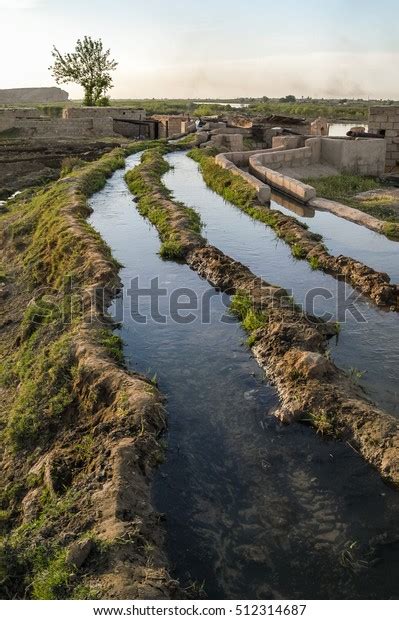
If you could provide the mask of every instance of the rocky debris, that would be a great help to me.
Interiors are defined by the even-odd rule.
[[[73,543],[68,549],[67,562],[71,565],[79,569],[84,563],[93,549],[94,545],[93,540],[89,538],[84,540],[79,540]]]
[[[295,372],[301,377],[308,379],[321,379],[333,370],[332,364],[327,360],[325,356],[319,353],[311,351],[299,351],[293,350],[284,356],[282,363],[287,363],[287,357],[290,356],[289,366],[293,366]]]

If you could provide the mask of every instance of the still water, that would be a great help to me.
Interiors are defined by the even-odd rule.
[[[167,547],[173,575],[181,580],[182,586],[203,586],[208,596],[214,598],[396,598],[399,573],[399,494],[381,482],[380,477],[345,444],[326,441],[303,425],[280,426],[271,415],[279,400],[243,344],[245,336],[236,321],[226,319],[227,298],[218,293],[185,265],[163,261],[158,257],[159,240],[155,229],[139,215],[123,178],[124,171],[117,171],[102,190],[89,200],[93,211],[90,221],[111,247],[114,256],[125,266],[120,271],[124,294],[114,302],[111,311],[122,323],[121,332],[129,368],[157,376],[160,388],[166,396],[169,425],[166,458],[155,477],[153,493],[156,508],[166,515]],[[200,315],[194,311],[195,319],[184,324],[176,320],[173,291],[180,290],[181,295],[190,291],[211,310]],[[133,289],[136,277],[144,290],[155,277],[166,292],[161,297],[158,314],[150,309],[149,291],[141,293],[139,308],[132,312],[128,289]],[[132,167],[140,161],[139,154],[128,157],[127,166]],[[213,196],[206,195],[210,210],[219,211]],[[238,213],[228,204],[229,214]],[[209,221],[205,234],[213,230]],[[248,248],[252,260],[256,250]]]

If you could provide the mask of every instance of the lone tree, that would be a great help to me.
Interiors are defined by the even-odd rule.
[[[102,40],[94,40],[90,37],[86,36],[82,40],[78,39],[74,52],[63,54],[54,46],[52,52],[54,63],[50,68],[53,76],[58,84],[71,82],[76,83],[82,86],[84,90],[84,106],[109,105],[109,101],[106,95],[107,91],[112,87],[112,79],[109,71],[114,71],[118,63],[114,60],[110,59],[110,50],[104,50]]]

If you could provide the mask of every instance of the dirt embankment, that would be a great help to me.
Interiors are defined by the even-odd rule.
[[[39,186],[51,180],[56,180],[59,176],[64,159],[79,158],[85,161],[91,161],[112,150],[115,146],[119,146],[116,141],[67,140],[63,139],[54,140],[38,139],[0,139],[0,201],[16,192],[35,185]]]
[[[149,486],[152,470],[163,457],[163,449],[158,439],[165,426],[165,414],[162,396],[149,380],[124,368],[121,340],[113,334],[105,309],[120,285],[117,264],[99,235],[84,221],[88,214],[87,197],[101,188],[110,174],[124,163],[124,152],[116,150],[40,191],[27,192],[7,205],[8,211],[0,216],[2,243],[1,300],[1,395],[0,418],[2,436],[0,509],[0,586],[2,598],[171,598],[183,595],[168,573],[163,547],[163,528],[151,505]]]
[[[388,274],[377,271],[350,257],[340,255],[335,257],[329,253],[320,236],[307,230],[306,226],[294,218],[286,215],[277,210],[266,207],[257,202],[256,193],[241,177],[234,176],[228,171],[215,164],[213,157],[201,150],[190,152],[193,159],[199,163],[206,183],[215,191],[220,194],[250,216],[264,223],[275,231],[277,236],[285,241],[291,248],[294,258],[307,260],[313,269],[319,269],[337,278],[343,278],[355,288],[373,300],[376,305],[399,312],[399,286],[391,283]]]
[[[277,388],[281,399],[281,405],[276,415],[285,422],[298,419],[308,421],[320,432],[346,440],[389,481],[399,485],[399,424],[397,420],[368,401],[359,387],[329,359],[327,352],[328,339],[336,333],[334,325],[327,324],[304,313],[295,306],[285,290],[271,285],[254,275],[247,267],[225,255],[215,247],[206,244],[201,236],[184,246],[184,238],[189,232],[187,228],[186,207],[170,199],[161,181],[161,175],[164,169],[160,164],[161,154],[153,152],[151,166],[148,159],[126,176],[132,192],[141,186],[139,205],[150,198],[159,210],[158,218],[168,222],[169,234],[174,234],[181,242],[180,255],[189,265],[214,286],[233,294],[231,309],[240,319],[244,328],[249,334],[248,343],[260,365]],[[156,202],[157,194],[162,195],[162,201]]]

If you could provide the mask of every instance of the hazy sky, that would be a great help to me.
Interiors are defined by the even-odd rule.
[[[193,97],[280,96],[288,94],[332,97],[337,96],[399,99],[399,0],[331,0],[327,1],[270,0],[187,0],[183,2],[175,0],[0,0],[1,29],[0,42],[0,88],[44,86],[55,85],[47,68],[51,63],[51,48],[54,43],[62,51],[71,51],[77,38],[86,35],[101,37],[120,65],[114,73],[115,88],[111,92],[113,98],[176,97]],[[82,97],[82,90],[74,85],[64,86],[72,98]]]

